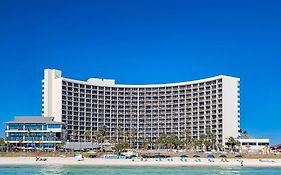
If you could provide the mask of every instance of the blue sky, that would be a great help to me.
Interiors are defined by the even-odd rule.
[[[206,0],[202,1],[145,1],[21,1],[17,1],[0,1],[0,76],[1,80],[0,89],[0,136],[4,135],[4,127],[3,122],[12,120],[14,115],[41,115],[41,83],[44,68],[54,68],[63,70],[63,76],[84,80],[92,77],[113,78],[119,83],[135,84],[162,83],[193,80],[221,74],[241,77],[241,127],[246,130],[254,137],[269,137],[272,144],[281,143],[281,78],[281,1],[217,1]]]

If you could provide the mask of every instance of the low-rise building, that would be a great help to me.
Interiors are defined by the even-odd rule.
[[[260,139],[248,138],[244,138],[242,139],[238,139],[238,140],[241,144],[240,148],[242,152],[262,152],[264,153],[269,152],[269,146],[270,140],[268,139]]]
[[[56,145],[62,143],[63,137],[63,123],[54,121],[54,117],[38,117],[32,116],[34,117],[15,117],[14,121],[6,122],[6,128],[5,132],[6,140],[6,144],[8,141],[10,145],[15,147],[36,148],[50,149],[54,149]]]
[[[275,145],[274,145],[270,147],[273,152],[277,153],[281,153],[281,144],[277,144]]]

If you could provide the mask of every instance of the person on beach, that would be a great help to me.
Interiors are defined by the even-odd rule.
[[[243,167],[243,160],[241,160],[241,167]]]
[[[84,157],[85,156],[81,155],[81,158],[78,159],[78,161],[84,161]]]

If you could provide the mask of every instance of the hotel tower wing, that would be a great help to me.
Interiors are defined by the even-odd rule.
[[[43,116],[54,116],[56,122],[64,122],[66,126],[68,141],[77,142],[86,139],[85,131],[90,131],[92,136],[100,127],[106,127],[106,139],[111,140],[125,139],[120,137],[120,131],[130,133],[133,145],[138,148],[143,146],[145,140],[152,142],[156,140],[161,134],[173,134],[181,139],[189,135],[193,138],[198,139],[200,135],[210,131],[215,134],[217,142],[224,145],[228,137],[238,137],[240,126],[239,101],[239,78],[221,75],[209,78],[199,80],[176,83],[141,85],[135,85],[115,84],[115,80],[91,78],[86,81],[80,81],[63,77],[60,70],[45,69],[44,78],[42,81],[42,110]]]

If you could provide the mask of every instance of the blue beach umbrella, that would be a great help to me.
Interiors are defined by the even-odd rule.
[[[216,157],[212,154],[208,154],[207,157],[208,158],[214,158]]]

